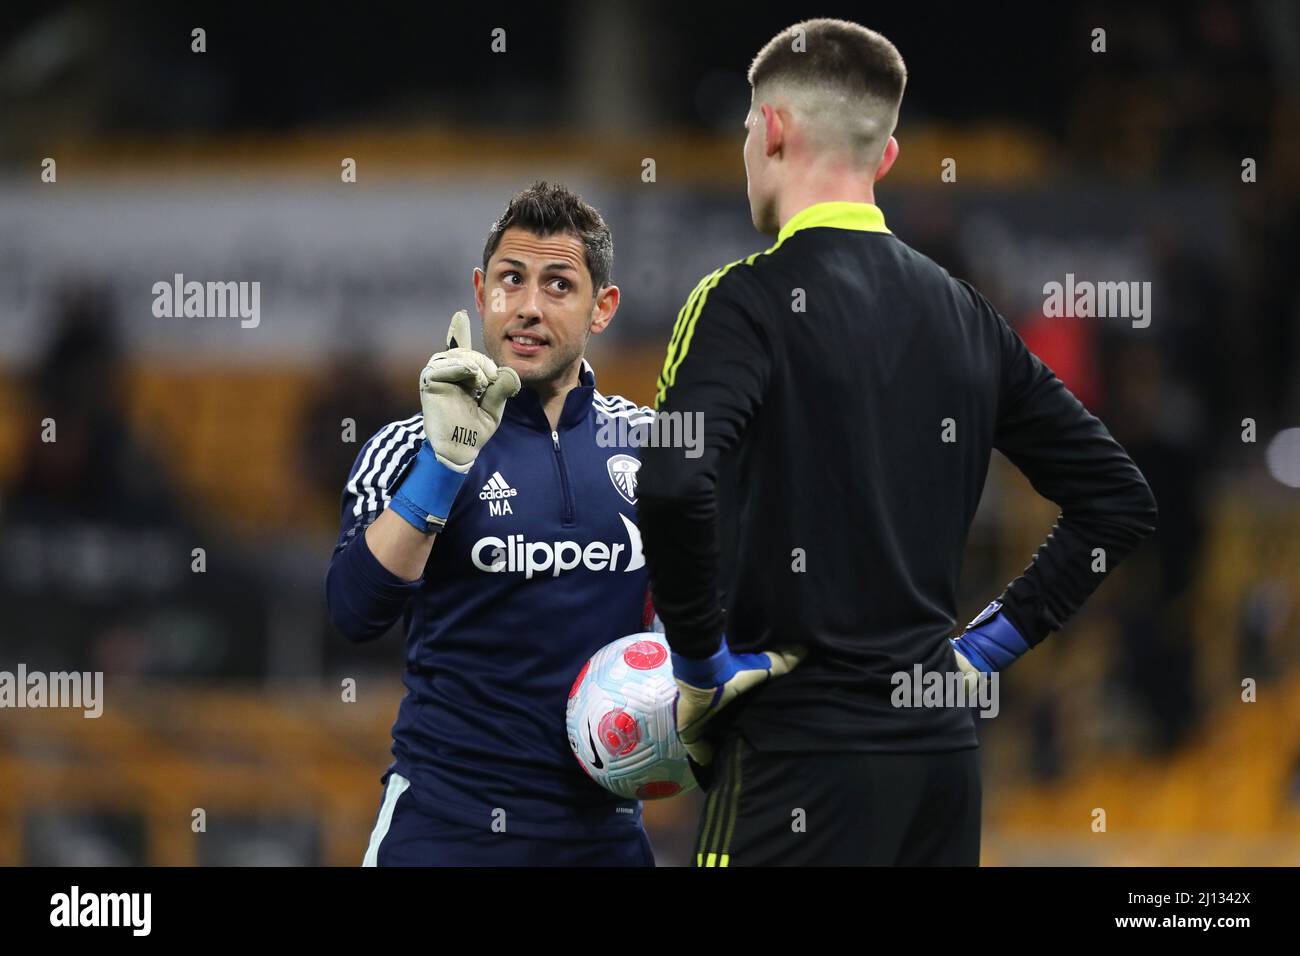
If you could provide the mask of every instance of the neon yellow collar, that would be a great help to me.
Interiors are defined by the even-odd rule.
[[[888,233],[882,211],[875,204],[840,201],[831,201],[814,204],[802,210],[792,217],[779,231],[777,241],[782,241],[801,229],[825,227],[859,231]]]

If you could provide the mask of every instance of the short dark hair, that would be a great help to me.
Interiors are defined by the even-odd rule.
[[[540,236],[547,236],[559,233],[574,233],[584,243],[586,264],[593,282],[593,292],[610,284],[613,264],[613,243],[611,231],[598,211],[576,194],[559,184],[537,181],[512,196],[505,211],[490,228],[483,253],[483,269],[487,269],[488,261],[497,248],[506,229],[516,226]]]
[[[907,77],[906,67],[897,48],[884,36],[858,24],[841,19],[819,18],[796,23],[777,34],[758,52],[749,69],[748,80],[753,89],[770,82],[791,81],[815,86],[843,89],[850,93],[883,99],[896,110],[901,101]]]

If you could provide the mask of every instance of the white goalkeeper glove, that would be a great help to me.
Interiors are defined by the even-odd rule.
[[[432,355],[420,376],[420,396],[426,436],[414,464],[403,479],[390,507],[423,533],[437,532],[444,526],[454,500],[483,445],[492,437],[500,423],[506,400],[518,393],[522,385],[516,371],[506,366],[498,367],[491,359],[471,348],[470,322],[466,310],[454,313],[447,335],[447,350]]]
[[[756,653],[733,653],[727,645],[724,634],[719,650],[709,658],[693,659],[674,653],[672,657],[674,678],[679,690],[674,706],[678,734],[692,760],[702,768],[711,764],[714,746],[704,737],[705,725],[721,710],[741,694],[772,678],[786,674],[799,664],[806,654],[806,648],[795,646]]]

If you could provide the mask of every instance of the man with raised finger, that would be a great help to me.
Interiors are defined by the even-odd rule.
[[[588,779],[572,752],[564,721],[567,693],[587,657],[616,638],[647,629],[647,580],[635,519],[635,448],[610,443],[610,419],[644,422],[651,410],[596,390],[593,370],[583,356],[590,336],[605,330],[619,306],[619,288],[611,283],[613,253],[611,232],[595,209],[561,186],[538,183],[517,194],[491,230],[473,282],[485,350],[473,351],[468,315],[454,316],[445,345],[419,374],[421,413],[383,427],[361,450],[343,492],[341,532],[326,582],[331,620],[353,642],[378,638],[401,616],[406,632],[405,696],[393,729],[393,762],[382,780],[384,791],[365,865],[654,865],[638,801],[618,798]]]

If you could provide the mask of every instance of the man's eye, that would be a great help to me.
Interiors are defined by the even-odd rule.
[[[519,274],[515,272],[507,272],[502,277],[502,281],[509,284],[516,284],[516,280],[522,280]]]
[[[559,292],[566,292],[570,290],[571,286],[569,280],[558,277],[552,280],[552,284]]]

